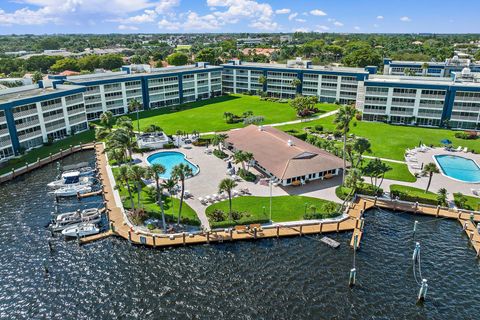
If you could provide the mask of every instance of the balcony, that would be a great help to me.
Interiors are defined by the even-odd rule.
[[[405,97],[414,98],[416,97],[416,93],[403,93],[393,92],[393,97]]]
[[[439,100],[443,100],[445,99],[445,95],[434,95],[426,94],[422,94],[421,97],[423,99],[430,99]]]
[[[43,118],[45,123],[48,122],[55,121],[53,120],[63,119],[64,117],[63,111],[62,113],[55,114],[53,115],[47,116]]]
[[[390,113],[392,115],[409,116],[413,116],[413,110],[409,111],[405,111],[391,110]]]

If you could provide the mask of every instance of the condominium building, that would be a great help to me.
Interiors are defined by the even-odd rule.
[[[224,92],[240,93],[264,91],[268,95],[283,98],[293,98],[298,94],[318,97],[320,101],[325,102],[348,104],[355,103],[357,97],[358,83],[363,81],[368,78],[369,71],[362,68],[351,68],[316,66],[312,65],[310,61],[301,60],[297,58],[296,60],[289,60],[286,65],[276,64],[254,63],[249,63],[235,60],[223,65],[223,88]],[[265,79],[262,83],[260,79]]]
[[[427,126],[442,126],[460,129],[470,129],[474,130],[480,128],[480,78],[465,69],[462,74],[451,73],[455,79],[439,78],[392,76],[372,76],[364,82],[363,93],[358,95],[364,98],[357,101],[357,108],[362,111],[364,121],[385,121],[396,124]]]
[[[463,59],[455,56],[442,62],[431,62],[409,61],[396,61],[388,58],[384,59],[384,75],[397,75],[418,76],[441,77],[450,77],[453,72],[461,72],[464,68],[468,68],[473,72],[480,72],[480,63],[472,61],[469,59]]]
[[[29,85],[0,91],[0,161],[11,157],[23,150],[26,150],[37,147],[50,140],[60,139],[77,132],[83,131],[88,128],[83,95],[85,88],[80,86],[61,85],[54,82],[47,87],[41,82],[36,85]]]

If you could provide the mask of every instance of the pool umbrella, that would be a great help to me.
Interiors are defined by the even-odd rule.
[[[441,143],[445,145],[450,145],[453,143],[448,139],[444,139],[440,141],[442,142]]]

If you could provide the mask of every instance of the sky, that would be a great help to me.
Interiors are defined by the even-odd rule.
[[[293,0],[0,0],[0,34],[102,33],[164,33],[287,32],[304,31],[347,33],[480,33],[480,24],[477,16],[480,11],[480,0],[464,0],[459,7],[452,8],[452,1],[440,0]]]

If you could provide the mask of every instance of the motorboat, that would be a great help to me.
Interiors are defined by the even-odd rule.
[[[78,171],[73,171],[66,173],[62,174],[62,175],[61,179],[53,181],[47,184],[48,187],[55,189],[64,187],[68,186],[83,185],[91,185],[92,183],[92,178],[91,178],[87,176],[81,176],[81,173]]]
[[[97,234],[101,231],[100,230],[95,224],[91,223],[88,223],[84,224],[79,224],[75,226],[72,226],[67,228],[62,231],[62,234],[67,237],[82,237]]]
[[[82,211],[78,210],[74,212],[71,212],[60,214],[53,220],[51,227],[52,231],[61,231],[66,228],[74,226],[83,223],[93,223],[95,224],[101,222],[101,214],[99,210],[95,208],[87,209]]]
[[[62,176],[71,172],[78,171],[81,177],[86,176],[92,176],[95,172],[96,170],[90,166],[88,162],[82,162],[77,164],[65,166],[61,169],[63,170]]]
[[[71,185],[73,186],[68,186],[62,187],[50,193],[58,197],[63,197],[76,196],[79,194],[84,194],[92,191],[92,187],[88,185]]]

